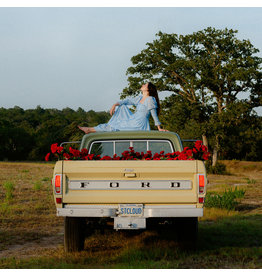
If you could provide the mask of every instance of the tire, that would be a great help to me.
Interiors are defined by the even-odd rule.
[[[196,217],[185,217],[181,218],[176,218],[175,220],[175,224],[178,241],[180,245],[183,249],[187,249],[192,250],[196,249],[197,245],[198,229],[198,218]]]
[[[85,220],[84,218],[72,217],[65,217],[64,224],[64,246],[65,252],[78,252],[84,249],[85,233]]]

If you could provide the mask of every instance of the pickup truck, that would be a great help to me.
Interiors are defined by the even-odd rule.
[[[176,236],[182,241],[196,244],[198,228],[198,217],[203,216],[203,209],[207,180],[204,162],[199,160],[58,160],[55,165],[52,182],[54,198],[57,210],[57,216],[65,217],[64,226],[64,247],[66,252],[79,251],[83,250],[85,238],[92,233],[93,229],[97,228],[102,225],[119,230],[134,230],[150,228],[157,228],[167,224],[176,232]],[[83,136],[79,150],[87,149],[89,154],[98,154],[102,156],[108,156],[119,155],[130,147],[139,152],[151,150],[152,154],[162,151],[169,153],[184,150],[180,137],[175,132],[143,131],[119,131],[117,132],[98,132]]]

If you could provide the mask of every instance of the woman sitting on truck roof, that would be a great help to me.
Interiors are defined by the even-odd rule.
[[[160,110],[160,105],[156,87],[150,82],[142,85],[140,89],[143,94],[135,98],[126,99],[119,101],[113,105],[110,111],[111,118],[108,123],[98,125],[94,127],[84,127],[78,126],[78,128],[88,134],[89,133],[104,131],[120,131],[124,130],[128,131],[137,130],[150,130],[149,120],[150,114],[151,114],[157,127],[159,131],[168,131],[161,128],[161,124],[158,117]],[[130,109],[126,105],[136,105],[136,112],[132,113]],[[116,105],[118,107],[116,110]]]

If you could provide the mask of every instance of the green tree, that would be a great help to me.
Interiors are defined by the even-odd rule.
[[[213,152],[213,166],[216,163],[221,141],[225,136],[222,126],[223,124],[222,113],[230,108],[233,103],[239,101],[238,97],[240,93],[245,97],[244,102],[252,108],[262,105],[261,95],[262,79],[261,65],[262,59],[254,55],[260,51],[254,47],[249,40],[239,40],[236,36],[237,31],[225,29],[220,31],[210,27],[206,29],[189,35],[167,34],[160,32],[156,35],[157,38],[151,43],[147,43],[147,48],[143,50],[135,56],[131,58],[132,66],[127,69],[128,81],[128,87],[124,89],[121,97],[132,96],[137,94],[142,83],[148,81],[155,83],[159,91],[171,91],[176,97],[171,96],[165,102],[165,111],[168,110],[168,103],[184,101],[188,113],[186,119],[191,121],[192,127],[197,127],[201,133],[203,140],[207,145],[207,136]],[[178,114],[176,118],[182,124],[183,119],[179,118],[182,115]],[[169,109],[173,109],[177,107],[170,104]]]
[[[6,108],[0,108],[0,141],[1,145],[0,152],[0,160],[43,160],[47,152],[51,151],[49,146],[53,143],[60,143],[66,141],[71,141],[82,140],[83,132],[78,129],[76,125],[81,125],[94,126],[98,124],[107,122],[109,120],[110,116],[108,112],[96,112],[91,110],[87,112],[80,108],[75,111],[72,109],[67,107],[62,110],[52,109],[44,109],[39,106],[33,109],[24,110],[16,105],[14,108],[4,109]]]
[[[24,160],[28,158],[28,155],[32,148],[33,144],[33,137],[24,129],[20,127],[17,127],[13,124],[5,120],[1,119],[0,120],[0,139],[1,143],[0,152],[0,160]]]

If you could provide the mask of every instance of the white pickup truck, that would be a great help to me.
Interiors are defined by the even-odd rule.
[[[198,217],[203,216],[203,206],[207,181],[204,162],[199,160],[85,160],[61,160],[56,162],[52,181],[55,201],[57,209],[57,215],[65,217],[64,241],[65,251],[79,251],[83,249],[85,237],[92,232],[93,228],[99,227],[102,220],[104,225],[114,225],[114,230],[134,230],[158,227],[164,224],[168,224],[175,230],[181,240],[194,244],[197,238],[198,224]],[[162,151],[169,152],[182,151],[183,147],[179,136],[172,132],[146,131],[130,132],[123,131],[119,132],[103,132],[85,135],[81,141],[80,150],[86,148],[89,153],[113,156],[115,153],[119,155],[130,147],[139,152],[151,150],[152,154]]]

